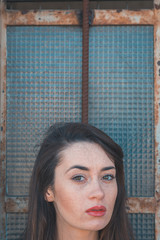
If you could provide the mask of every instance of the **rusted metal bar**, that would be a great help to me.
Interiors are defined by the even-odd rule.
[[[130,25],[137,24],[148,25],[152,25],[154,24],[156,20],[155,17],[154,10],[144,10],[138,11],[124,10],[120,11],[114,10],[95,10],[94,14],[95,14],[94,20],[93,21],[93,25]]]
[[[3,2],[1,0],[0,5],[0,19],[1,29],[0,36],[1,34],[0,43],[0,63],[0,113],[0,227],[0,239],[5,239],[5,228],[6,230],[5,218],[6,214],[5,213],[5,199],[6,183],[5,179],[6,163],[6,138],[5,140],[6,132],[6,33],[5,16],[6,18],[5,11],[5,6]]]
[[[155,91],[155,197],[156,201],[155,220],[155,232],[156,240],[160,240],[160,10],[156,10],[156,17],[157,21],[154,26],[154,54],[155,70],[154,68],[155,75],[154,79],[155,79],[154,85]]]
[[[55,25],[80,25],[80,18],[81,12],[77,10],[64,10],[60,11],[54,10],[44,10],[42,11],[29,11],[25,12],[17,11],[6,11],[7,16],[6,20],[7,20],[6,24],[9,25],[28,25],[26,26],[33,25],[50,25],[48,26]]]
[[[153,213],[154,215],[156,207],[156,202],[154,197],[146,198],[141,197],[139,198],[130,198],[128,199],[127,208],[128,213]]]
[[[156,203],[155,198],[129,198],[127,202],[127,209],[128,213],[155,213]],[[18,197],[10,197],[6,198],[6,204],[5,209],[6,207],[6,212],[14,213],[19,212],[27,213],[28,207],[28,198]]]
[[[82,121],[83,123],[87,123],[88,121],[88,80],[89,62],[89,0],[83,0],[83,38],[82,63]]]
[[[15,213],[20,213],[18,212],[27,213],[28,209],[28,199],[27,197],[23,198],[25,197],[10,197],[6,198],[5,208],[6,212]]]
[[[65,25],[80,25],[81,11],[69,10],[68,11],[64,10],[59,11],[53,10],[31,11],[25,12],[17,11],[12,11],[8,10],[10,11],[6,11],[6,24],[9,25]],[[156,15],[156,9],[152,10],[145,10],[137,11],[123,10],[119,12],[116,10],[94,10],[94,18],[92,24],[93,25],[123,25],[121,24],[128,25],[140,25],[138,24],[147,25],[154,25],[156,22],[157,13]]]

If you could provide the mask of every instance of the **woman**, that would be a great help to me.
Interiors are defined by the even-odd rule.
[[[76,123],[67,123],[60,125],[56,125],[50,128],[40,148],[34,167],[31,179],[30,188],[29,213],[28,222],[25,235],[25,240],[119,240],[134,240],[129,224],[125,208],[126,200],[124,182],[123,157],[123,153],[120,147],[107,135],[98,129],[88,124]]]

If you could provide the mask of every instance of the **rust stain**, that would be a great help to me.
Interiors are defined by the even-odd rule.
[[[156,23],[154,27],[154,60],[155,63],[154,68],[154,74],[155,82],[154,80],[155,97],[155,126],[158,126],[159,122],[159,106],[160,84],[160,80],[159,82],[160,74],[160,48],[159,50],[160,42],[160,10],[155,10],[155,15],[157,20]]]
[[[3,184],[5,181],[5,142],[6,123],[6,31],[5,18],[6,16],[4,8],[2,11],[2,27],[1,32],[2,30],[1,45],[1,67],[0,71],[1,75],[1,80],[0,84],[1,84],[0,88],[1,92],[1,100],[0,98],[1,106],[0,112],[1,114],[1,133],[0,131],[1,138],[0,147],[1,151],[1,160],[0,165],[1,163],[0,169],[2,172],[1,176]],[[4,186],[2,184],[3,193],[2,193],[4,196]]]
[[[154,10],[146,10],[136,11],[124,10],[120,11],[112,10],[95,10],[95,17],[93,23],[93,25],[112,25],[123,24],[127,25],[132,24],[143,24],[143,25],[147,24],[151,25],[155,23],[155,15]]]
[[[157,203],[155,217],[155,232],[156,240],[159,240],[160,238],[160,194],[158,194],[158,199],[156,203]],[[156,195],[157,197],[157,194]]]
[[[7,11],[7,25],[79,25],[79,17],[80,11],[68,10],[70,11],[64,10],[65,11],[48,10],[49,11],[45,10],[41,11],[29,11],[25,12],[17,11]]]
[[[156,205],[156,203],[155,198],[129,198],[127,202],[127,211],[130,213],[155,213]]]
[[[15,213],[13,212],[19,213],[17,212],[27,213],[28,209],[28,199],[26,198],[20,198],[16,197],[14,198],[7,198],[5,205],[6,212]]]
[[[159,229],[160,223],[160,10],[155,9],[154,11],[155,13],[155,17],[156,21],[154,27],[154,74],[154,78],[155,100],[155,109],[154,107],[155,113],[155,198],[156,202],[155,217],[155,232],[156,240],[160,240],[160,227]]]
[[[45,10],[41,11],[28,11],[24,12],[18,11],[7,11],[7,20],[6,24],[9,25],[81,25],[81,11],[75,10],[68,10],[70,11],[64,10],[59,11],[53,10]],[[159,19],[159,10],[155,9],[153,10],[146,10],[136,11],[124,10],[120,11],[114,10],[94,10],[94,18],[92,24],[93,25],[112,25],[123,24],[127,25],[132,24],[137,24],[152,25],[156,23],[157,19],[158,17]]]
[[[0,66],[0,124],[0,130],[1,128],[0,135],[0,140],[1,138],[0,145],[0,204],[1,202],[0,211],[0,215],[1,213],[0,219],[0,223],[2,226],[2,234],[4,237],[5,233],[5,215],[5,195],[6,191],[5,184],[5,173],[6,169],[5,152],[6,147],[5,142],[6,121],[6,100],[5,102],[6,96],[6,33],[6,23],[5,25],[6,19],[6,14],[5,7],[4,3],[1,2],[1,35],[0,54],[1,59]]]

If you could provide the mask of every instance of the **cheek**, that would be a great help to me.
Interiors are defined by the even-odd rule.
[[[74,211],[77,205],[77,201],[78,201],[76,192],[74,190],[74,194],[72,190],[72,189],[69,188],[69,186],[67,186],[67,190],[66,192],[66,188],[62,187],[62,186],[57,189],[55,189],[55,197],[54,204],[56,209],[60,212],[70,212]]]
[[[112,212],[113,211],[115,204],[115,202],[117,197],[118,191],[118,187],[116,183],[115,186],[113,186],[109,191],[107,195],[106,193],[106,201],[108,202],[108,206],[109,206],[111,210],[112,208]]]

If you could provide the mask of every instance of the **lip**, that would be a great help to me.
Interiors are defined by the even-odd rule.
[[[105,215],[106,211],[106,208],[103,206],[94,206],[94,207],[87,209],[86,212],[88,215],[99,217]]]

